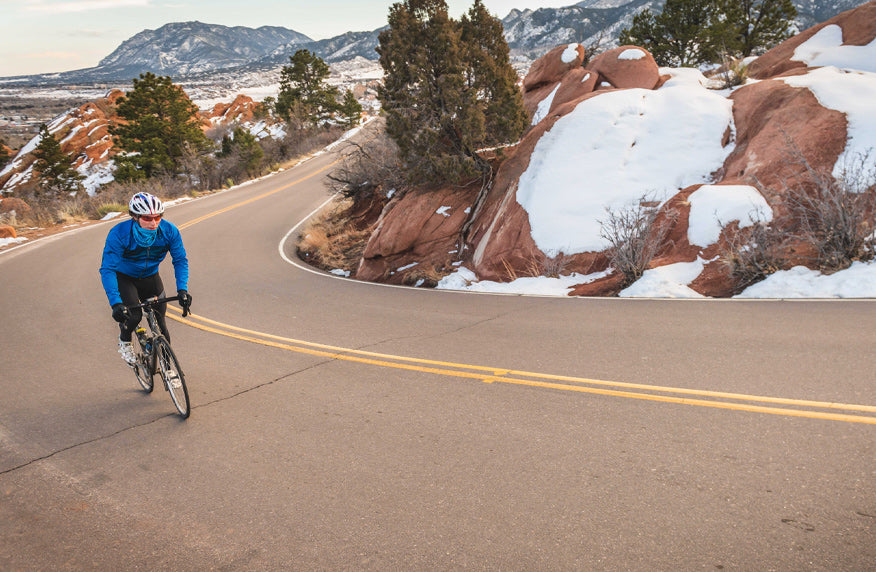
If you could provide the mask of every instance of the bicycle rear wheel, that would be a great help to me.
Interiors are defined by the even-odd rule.
[[[184,419],[190,416],[190,404],[184,375],[175,354],[167,341],[162,335],[154,340],[154,349],[157,353],[157,369],[160,374],[178,412]]]
[[[138,382],[142,388],[147,393],[153,392],[153,376],[151,370],[151,365],[150,361],[152,357],[141,344],[139,334],[133,336],[133,345],[135,349],[136,362],[132,367]]]

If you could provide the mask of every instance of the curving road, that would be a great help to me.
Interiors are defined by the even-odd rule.
[[[178,420],[164,391],[144,396],[114,350],[116,334],[97,273],[107,222],[0,253],[0,570],[419,570],[472,568],[498,570],[865,570],[876,562],[876,302],[698,301],[536,298],[393,288],[331,277],[296,267],[287,233],[328,198],[321,180],[337,156],[328,153],[270,178],[168,209],[167,218],[182,227],[191,263],[195,319],[170,322],[174,343],[187,375],[194,409],[188,422]],[[170,265],[161,274],[172,284]]]

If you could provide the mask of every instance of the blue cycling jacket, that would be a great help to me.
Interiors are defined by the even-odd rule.
[[[163,218],[157,228],[158,234],[150,247],[141,247],[134,238],[133,225],[138,224],[133,218],[113,226],[108,234],[104,248],[100,270],[101,280],[111,306],[122,302],[118,287],[117,272],[136,278],[150,277],[158,272],[159,265],[170,251],[174,268],[177,290],[186,290],[189,272],[187,258],[180,233],[177,227]]]

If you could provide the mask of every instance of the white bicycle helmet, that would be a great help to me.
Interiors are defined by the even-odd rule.
[[[129,205],[129,211],[136,215],[156,215],[163,214],[165,209],[161,200],[154,196],[148,193],[137,193],[131,198]]]

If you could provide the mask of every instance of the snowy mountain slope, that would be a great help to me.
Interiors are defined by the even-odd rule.
[[[279,46],[311,42],[310,38],[298,32],[280,27],[264,26],[256,29],[239,26],[230,28],[225,26],[206,24],[199,22],[170,23],[156,30],[144,30],[121,44],[115,51],[100,62],[98,68],[123,71],[130,75],[132,71],[143,70],[162,75],[166,74],[181,75],[243,65],[270,53]]]
[[[123,43],[96,67],[54,74],[0,78],[0,85],[61,85],[95,83],[126,82],[146,71],[171,76],[176,80],[221,69],[239,69],[241,74],[255,68],[275,67],[288,62],[288,57],[301,48],[309,49],[329,63],[350,60],[356,57],[377,60],[376,47],[380,30],[346,33],[330,39],[315,41],[304,35],[284,28],[265,26],[257,29],[213,25],[196,22],[168,24],[157,30],[144,30]],[[513,10],[502,19],[506,38],[513,55],[537,58],[559,44],[575,42],[590,47],[598,42],[603,49],[613,46],[621,29],[630,25],[635,14],[646,8],[656,12],[661,10],[666,0],[585,0],[562,8]],[[826,20],[841,12],[865,3],[861,0],[793,0],[799,14],[796,25],[801,30]]]

